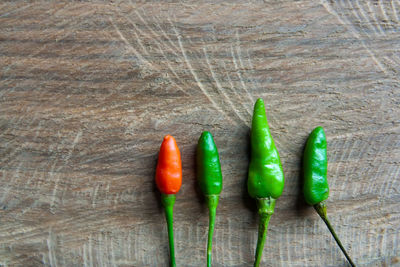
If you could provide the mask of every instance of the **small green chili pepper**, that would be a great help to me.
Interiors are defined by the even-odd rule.
[[[327,145],[325,133],[322,127],[316,127],[311,133],[308,138],[304,152],[303,163],[304,187],[303,185],[304,196],[307,203],[314,206],[315,209],[327,226],[340,248],[351,265],[351,266],[355,267],[355,265],[347,253],[329,221],[327,216],[326,205],[325,201],[329,195],[329,188],[327,180]]]
[[[276,199],[280,197],[283,191],[284,185],[284,176],[279,155],[269,130],[263,99],[258,99],[255,104],[252,122],[251,137],[251,159],[249,167],[248,180],[247,184],[249,195],[257,200],[258,212],[260,216],[258,239],[254,267],[259,266],[262,256],[262,252],[266,238],[268,225],[270,218],[274,211]]]
[[[303,163],[304,179],[304,184],[303,189],[306,202],[311,205],[314,205],[323,201],[327,199],[329,195],[329,188],[327,180],[327,144],[325,135],[324,131],[322,127],[316,127],[312,132],[308,138],[304,153]]]
[[[212,240],[215,222],[216,210],[222,188],[222,175],[218,152],[212,136],[210,132],[204,131],[198,141],[196,157],[197,165],[197,174],[200,187],[206,199],[207,205],[209,209],[209,230],[208,235],[207,258],[207,266],[210,267],[212,260],[211,256],[212,250]]]

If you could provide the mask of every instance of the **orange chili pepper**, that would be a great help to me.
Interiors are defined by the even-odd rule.
[[[156,183],[158,188],[162,194],[161,200],[165,210],[168,231],[170,254],[170,267],[176,267],[174,249],[173,226],[173,206],[175,202],[175,195],[180,189],[182,182],[182,169],[180,152],[175,140],[171,135],[165,136],[160,149],[156,172]]]
[[[166,194],[176,194],[179,190],[181,186],[182,180],[182,173],[181,158],[179,149],[174,138],[170,135],[166,135],[163,141],[160,149],[157,167],[156,172],[156,183],[161,193]]]

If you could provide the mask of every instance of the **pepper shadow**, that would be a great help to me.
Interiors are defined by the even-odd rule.
[[[154,157],[154,162],[153,160],[152,166],[154,166],[152,174],[153,182],[152,192],[156,200],[157,206],[159,213],[163,213],[163,208],[161,198],[161,193],[158,189],[155,180],[156,171],[158,160],[158,152],[156,157]]]
[[[201,206],[201,212],[203,213],[207,213],[208,207],[207,208],[205,197],[197,181],[197,157],[196,159],[197,153],[197,142],[193,150],[193,156],[194,176],[193,188],[195,192],[197,199],[198,199]]]
[[[152,159],[153,161],[151,165],[154,166],[152,170],[152,176],[151,176],[153,180],[152,192],[156,201],[157,208],[159,216],[155,216],[158,223],[162,220],[163,224],[159,224],[160,228],[158,227],[155,229],[166,229],[163,227],[167,227],[165,216],[165,212],[164,208],[162,204],[161,193],[158,188],[155,180],[157,164],[158,164],[159,153],[159,149],[156,154]],[[168,239],[168,237],[164,234],[162,230],[158,230],[160,231],[155,231],[154,240],[156,240],[156,242],[165,243]],[[169,251],[167,246],[165,246],[162,251],[161,253],[167,262],[168,260],[169,262]]]
[[[248,210],[252,211],[253,217],[253,223],[257,223],[257,205],[256,200],[251,197],[248,192],[247,187],[248,172],[248,168],[247,167],[246,177],[244,177],[242,185],[242,200],[244,204],[244,205]],[[246,132],[243,137],[246,141],[246,143],[245,147],[246,151],[245,155],[247,155],[247,159],[248,165],[249,165],[251,157],[251,144],[250,137],[251,129],[249,128]]]
[[[303,167],[304,157],[303,157],[306,146],[306,144],[308,136],[307,136],[304,142],[302,147],[300,156],[301,160],[299,162],[300,166],[298,166],[299,172],[299,177],[297,194],[296,207],[297,215],[303,217],[310,214],[312,211],[312,206],[309,205],[305,200],[303,190],[304,180],[304,176]]]

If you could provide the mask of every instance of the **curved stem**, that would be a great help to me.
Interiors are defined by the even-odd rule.
[[[214,229],[216,212],[217,204],[218,206],[219,196],[217,195],[209,195],[205,197],[207,198],[206,199],[209,210],[209,228],[208,235],[207,256],[207,267],[211,267],[212,259],[212,241]]]
[[[337,235],[332,226],[327,216],[327,208],[325,202],[321,202],[319,203],[314,205],[314,207],[317,212],[322,219],[325,223],[335,240],[340,248],[344,254],[346,258],[352,267],[356,267],[356,266],[346,251]]]
[[[169,243],[170,255],[170,267],[174,267],[176,266],[175,259],[174,244],[173,223],[173,206],[175,202],[175,198],[176,198],[174,194],[162,194],[162,203],[164,207],[165,211],[166,218],[168,230]]]
[[[275,199],[271,198],[263,198],[261,199],[257,199],[258,212],[260,216],[259,226],[258,237],[256,252],[255,257],[254,267],[258,267],[260,263],[262,258],[262,254],[264,246],[266,239],[268,226],[272,213],[273,215],[275,204]]]

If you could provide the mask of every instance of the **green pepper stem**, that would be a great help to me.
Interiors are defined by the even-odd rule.
[[[276,200],[270,197],[268,198],[258,198],[257,200],[258,212],[260,216],[258,236],[258,238],[255,257],[254,267],[258,267],[260,264],[262,258],[262,254],[264,246],[266,239],[268,226],[271,216],[274,212],[274,209]]]
[[[162,203],[164,207],[165,211],[166,218],[168,230],[169,243],[170,257],[170,267],[174,267],[176,266],[175,259],[174,242],[173,225],[173,208],[175,201],[176,198],[174,194],[162,194]]]
[[[344,254],[346,258],[352,267],[356,267],[356,266],[346,251],[337,235],[332,226],[327,216],[327,209],[326,204],[323,200],[322,202],[315,204],[314,207],[317,212],[322,219],[325,223],[335,240],[340,248]]]
[[[262,254],[264,246],[266,240],[268,224],[271,217],[271,215],[265,215],[267,216],[262,216],[260,217],[259,228],[257,245],[255,259],[254,267],[258,267],[260,263],[262,258]]]
[[[207,256],[207,267],[211,267],[212,259],[212,241],[214,229],[216,213],[216,211],[219,199],[219,195],[208,195],[206,196],[206,200],[209,210],[209,226],[208,235]]]

